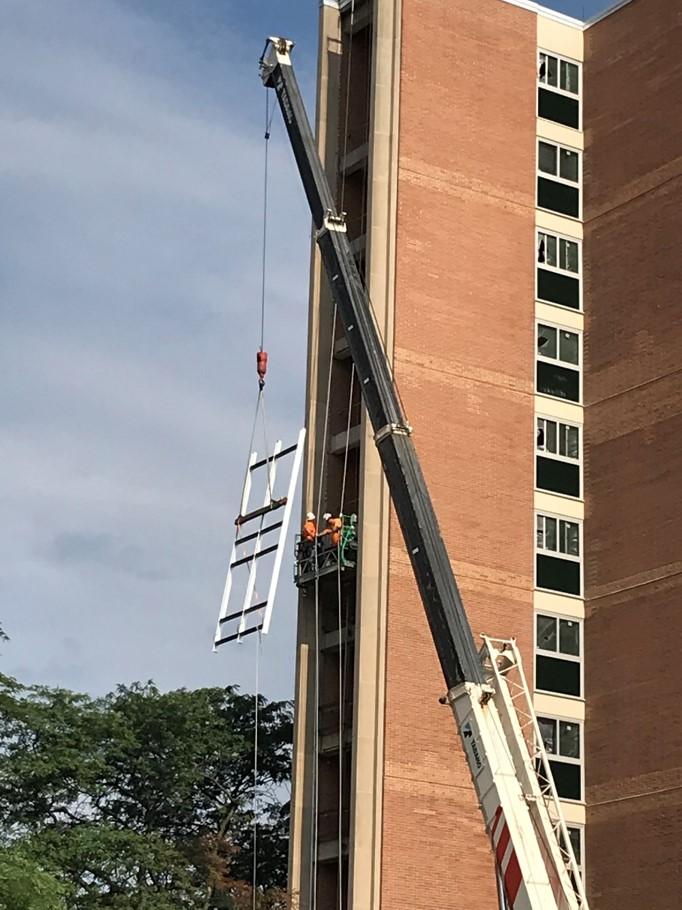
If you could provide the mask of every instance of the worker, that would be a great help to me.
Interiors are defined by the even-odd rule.
[[[326,513],[323,517],[326,523],[326,527],[320,536],[326,538],[330,547],[338,547],[341,539],[342,520],[339,516],[334,516],[330,513]]]
[[[308,512],[306,515],[306,519],[303,525],[301,536],[301,542],[302,556],[306,557],[312,553],[317,536],[317,528],[316,517],[314,513]]]

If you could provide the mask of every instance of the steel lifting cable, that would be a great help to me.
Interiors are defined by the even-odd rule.
[[[311,803],[311,850],[309,884],[311,897],[310,907],[315,910],[317,893],[316,878],[318,830],[319,778],[318,770],[319,756],[320,649],[319,573],[318,568],[318,549],[316,545],[315,550],[315,662],[314,683],[314,717],[312,780],[313,796]],[[324,468],[325,464],[329,417],[335,339],[337,319],[337,307],[334,303],[332,317],[331,338],[325,400],[321,455],[319,464],[318,493],[315,515],[319,518],[322,502]]]
[[[343,779],[344,769],[343,750],[345,681],[346,677],[344,657],[342,629],[343,625],[340,553],[337,562],[337,610],[338,632],[338,694],[339,698],[338,731],[338,824],[337,828],[338,844],[337,886],[339,910],[343,909]],[[349,27],[348,62],[346,74],[343,147],[343,163],[347,156],[352,62],[353,34],[355,15],[355,0],[351,0]],[[339,517],[343,515],[350,435],[352,397],[355,367],[353,362],[351,370],[350,391],[349,396],[342,483],[339,510]],[[341,194],[339,210],[344,213],[346,179],[344,174],[341,181]],[[349,613],[346,609],[346,631]],[[348,642],[346,641],[346,658],[348,654]]]
[[[253,821],[252,844],[253,855],[252,878],[252,910],[257,910],[258,864],[258,814],[259,810],[258,793],[258,783],[259,765],[258,760],[259,738],[259,700],[260,678],[260,661],[262,645],[262,637],[260,629],[257,634],[255,682],[254,709],[254,750],[253,773],[253,786],[254,790],[253,801]]]
[[[338,872],[337,870],[339,907],[343,907],[343,795],[344,775],[343,738],[345,719],[345,682],[348,675],[347,660],[349,655],[348,636],[348,609],[346,609],[345,624],[342,613],[341,561],[337,560],[337,611],[338,633],[338,684],[339,706],[338,740],[339,744],[338,761]],[[343,515],[344,509],[351,426],[355,371],[355,365],[352,364],[350,377],[344,457],[339,515]],[[342,631],[345,626],[346,632],[345,651]]]
[[[337,885],[339,910],[343,909],[343,770],[344,682],[345,678],[343,658],[341,569],[339,557],[337,564],[338,661],[338,676],[339,716],[338,731],[338,854]],[[319,581],[316,547],[315,598],[315,718],[314,753],[313,834],[311,841],[311,860],[310,881],[312,910],[316,910],[317,887],[313,861],[317,856],[319,783],[318,774],[319,704]],[[334,303],[331,337],[331,347],[329,363],[322,453],[318,489],[317,515],[319,520],[322,497],[322,485],[326,448],[336,328],[337,308]],[[355,0],[351,0],[349,29],[348,60],[346,76],[344,123],[343,162],[347,156],[348,140],[349,109]],[[353,386],[355,368],[353,363],[352,367],[343,473],[339,512],[342,516],[345,493]],[[345,176],[341,181],[341,187],[339,211],[343,213],[345,196]]]
[[[268,155],[271,123],[275,105],[270,114],[269,93],[266,89],[265,110],[263,194],[261,275],[260,342],[256,357],[258,381],[258,395],[250,442],[249,451],[253,451],[259,416],[261,418],[266,460],[270,453],[268,438],[264,395],[268,356],[264,348],[267,254],[268,185],[269,181]],[[254,723],[253,785],[252,880],[252,910],[257,909],[258,874],[258,829],[259,795],[258,779],[259,771],[258,755],[259,743],[259,712],[260,664],[262,648],[262,635],[259,628],[257,635],[255,666]],[[266,461],[265,471],[268,494],[271,501],[273,497],[270,466]]]

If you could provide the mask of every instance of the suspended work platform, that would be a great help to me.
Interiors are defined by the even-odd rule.
[[[299,588],[303,588],[323,576],[340,571],[344,571],[356,568],[357,556],[357,516],[340,514],[342,525],[340,539],[337,546],[328,545],[329,538],[320,536],[314,543],[301,540],[300,534],[296,538],[294,576],[294,582]]]
[[[214,641],[214,650],[221,645],[256,632],[268,633],[303,451],[306,430],[302,428],[295,444],[285,448],[279,440],[270,454],[260,460],[255,450],[250,456],[244,483],[239,514],[235,520],[236,533],[231,553]]]

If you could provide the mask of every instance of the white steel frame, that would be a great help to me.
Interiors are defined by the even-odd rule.
[[[258,631],[265,635],[269,631],[296,487],[301,465],[306,431],[301,429],[292,453],[293,457],[285,501],[283,505],[276,507],[283,509],[277,540],[274,562],[267,585],[267,594],[258,612],[262,614],[262,620],[254,625],[248,622],[253,615],[253,600],[258,574],[258,555],[262,552],[264,535],[273,516],[280,517],[276,508],[253,518],[257,525],[255,532],[247,523],[237,525],[229,562],[214,639],[214,650],[228,638],[240,640],[243,635]],[[270,506],[280,459],[287,456],[281,441],[277,441],[271,454],[267,454],[263,464],[259,465],[257,452],[252,452],[249,459],[240,504],[240,516],[249,515],[253,472],[262,468],[267,471],[266,489],[262,507]],[[249,574],[244,597],[240,607],[231,611],[231,596],[233,585],[233,570],[239,562],[238,549],[244,537],[255,540],[249,558]],[[229,623],[236,624],[236,631],[226,636],[223,626]]]
[[[495,693],[493,699],[497,705],[516,766],[516,775],[522,785],[527,808],[533,819],[534,827],[548,854],[554,860],[559,877],[570,896],[569,906],[589,910],[580,872],[573,850],[559,797],[552,776],[549,756],[545,749],[536,716],[531,693],[524,673],[522,661],[515,639],[496,639],[483,635],[484,646],[481,652],[486,669],[490,674],[490,683]],[[580,731],[580,747],[583,748],[582,725]],[[584,782],[581,774],[581,786],[584,794]],[[524,749],[516,750],[517,744]]]
[[[576,855],[576,861],[581,872],[583,882],[585,879],[585,825],[572,822],[567,824],[568,831],[575,830],[579,832],[580,848],[580,862],[578,862],[578,858]]]

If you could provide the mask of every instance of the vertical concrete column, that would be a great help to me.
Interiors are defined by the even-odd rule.
[[[311,598],[300,597],[298,611],[295,689],[295,711],[288,883],[291,910],[311,907],[312,822],[315,757],[314,753],[316,648],[314,605]],[[311,255],[306,394],[306,422],[308,429],[304,468],[302,505],[304,513],[316,503],[320,494],[319,484],[324,482],[321,472],[326,388],[332,325],[332,304],[317,247],[313,241]],[[339,105],[338,89],[341,54],[341,28],[340,13],[337,6],[323,3],[320,8],[317,87],[316,136],[318,149],[332,187],[336,182]]]
[[[360,478],[360,551],[356,631],[355,702],[348,906],[356,910],[377,910],[380,906],[386,618],[387,604],[390,499],[369,423],[365,417],[363,421],[363,439]],[[400,0],[374,0],[371,111],[368,175],[368,208],[367,281],[373,304],[389,353],[393,349],[397,171],[399,59],[400,49]]]

